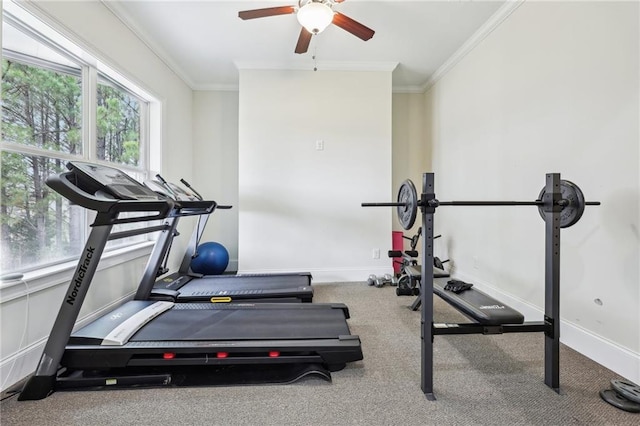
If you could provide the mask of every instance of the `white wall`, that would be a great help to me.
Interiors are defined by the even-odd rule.
[[[44,1],[31,3],[27,6],[66,35],[85,47],[98,58],[114,68],[162,101],[162,131],[158,136],[162,143],[162,173],[167,179],[176,180],[181,177],[191,179],[192,143],[191,122],[192,91],[99,1],[67,2]],[[11,287],[3,287],[0,292],[1,330],[2,342],[0,356],[0,385],[3,390],[33,371],[53,322],[72,273],[68,270]],[[102,309],[120,301],[134,292],[146,261],[147,248],[128,257],[129,261],[123,264],[112,261],[104,262],[96,276],[82,311],[80,320],[86,320]],[[175,267],[180,249],[176,248],[173,262]],[[27,287],[33,292],[28,298],[24,295]]]
[[[220,204],[233,205],[232,210],[217,210],[210,218],[201,242],[214,241],[221,243],[228,250],[230,259],[228,270],[237,270],[238,246],[238,91],[195,91],[193,99],[193,186],[205,197],[216,200]]]
[[[193,158],[193,186],[205,195],[212,198],[222,204],[233,204],[235,209],[224,211],[218,211],[210,218],[202,241],[216,241],[221,243],[228,249],[230,256],[229,270],[237,269],[238,243],[238,100],[239,95],[237,91],[195,91],[193,103],[193,135],[194,139]],[[425,98],[423,93],[392,93],[392,196],[403,181],[410,178],[419,183],[422,171],[431,169],[431,147],[426,142]],[[391,221],[394,230],[402,230],[394,214]],[[415,230],[403,231],[409,236],[417,230],[418,223]],[[381,255],[385,257],[386,248]]]
[[[394,93],[392,103],[392,132],[393,136],[392,163],[392,200],[396,199],[399,188],[406,179],[411,179],[418,189],[420,184],[422,173],[426,170],[431,170],[431,154],[432,148],[427,137],[428,121],[424,118],[429,116],[425,109],[426,105],[424,93]],[[393,216],[393,230],[402,231],[405,236],[413,236],[421,225],[419,219],[411,230],[404,230],[399,223],[394,209]],[[409,248],[408,241],[404,248]]]
[[[268,271],[311,271],[315,281],[365,280],[369,273],[391,272],[390,264],[385,255],[391,240],[391,209],[364,209],[359,205],[365,201],[388,200],[391,194],[391,72],[241,70],[239,100],[239,270],[245,272]],[[372,249],[380,249],[380,259],[372,259]],[[318,139],[324,141],[324,150],[315,150]]]
[[[534,200],[543,186],[545,172],[558,172],[581,187],[587,199],[602,201],[602,207],[588,207],[579,223],[562,231],[561,308],[563,341],[588,356],[632,380],[640,382],[639,175],[639,57],[638,2],[526,2],[430,89],[425,96],[431,124],[428,136],[435,149],[433,155],[437,197],[444,200],[467,199]],[[436,212],[436,231],[443,234],[458,275],[519,305],[540,319],[544,290],[544,225],[535,208],[441,208]]]

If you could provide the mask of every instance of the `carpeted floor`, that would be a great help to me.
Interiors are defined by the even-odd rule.
[[[352,333],[360,336],[365,360],[346,366],[344,370],[333,373],[332,383],[310,377],[292,385],[273,386],[174,388],[72,392],[58,392],[41,401],[18,402],[14,396],[2,402],[0,416],[1,426],[18,425],[202,425],[430,425],[633,425],[640,424],[640,415],[621,411],[602,401],[597,393],[617,375],[566,347],[561,348],[561,395],[557,394],[543,384],[543,335],[538,333],[497,335],[435,336],[434,389],[438,399],[434,402],[427,401],[420,389],[420,314],[407,309],[413,298],[395,296],[394,287],[374,288],[362,283],[315,284],[315,302],[343,302],[349,306],[351,315],[349,322]],[[463,322],[464,317],[435,297],[436,322]]]

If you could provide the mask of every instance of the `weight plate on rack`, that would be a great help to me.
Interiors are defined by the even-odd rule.
[[[581,218],[585,208],[585,201],[584,196],[580,188],[575,184],[567,180],[560,180],[560,186],[561,198],[567,200],[568,204],[563,207],[560,216],[560,228],[566,228],[572,226]],[[538,206],[541,217],[545,220],[545,213],[543,204]],[[537,198],[540,200],[544,200],[544,196],[546,192],[546,187],[544,187]]]
[[[442,262],[440,258],[436,256],[435,258],[434,256],[434,267],[438,268],[439,269],[444,270],[443,262]]]
[[[398,193],[397,200],[398,203],[403,203],[403,205],[397,207],[397,213],[399,222],[404,229],[408,230],[412,228],[416,220],[418,207],[418,198],[415,186],[411,180],[407,179],[401,185]]]

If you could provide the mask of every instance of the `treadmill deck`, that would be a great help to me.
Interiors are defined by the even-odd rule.
[[[115,310],[73,333],[65,350],[62,365],[77,369],[101,369],[137,366],[187,365],[273,364],[292,363],[317,363],[342,368],[345,363],[363,359],[359,336],[351,335],[347,322],[348,312],[344,304],[324,304],[266,303],[242,304],[175,303],[173,307],[144,324],[124,344],[103,343],[103,339],[135,313],[154,304],[154,301],[130,301]]]

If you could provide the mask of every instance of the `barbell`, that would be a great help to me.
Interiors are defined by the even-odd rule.
[[[541,217],[545,218],[545,207],[551,203],[560,208],[560,228],[572,227],[581,217],[586,205],[601,205],[598,201],[587,202],[580,188],[569,180],[560,180],[560,192],[561,198],[554,202],[550,197],[546,197],[546,187],[542,189],[537,199],[533,201],[440,201],[436,199],[419,200],[415,186],[411,180],[407,178],[400,187],[396,202],[376,203],[361,203],[362,207],[396,207],[399,222],[406,231],[412,228],[416,220],[418,207],[425,207],[436,208],[440,206],[537,206]]]

